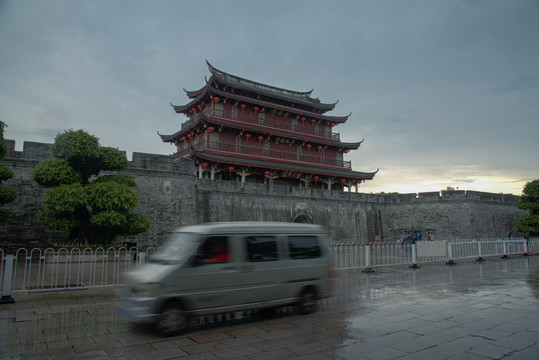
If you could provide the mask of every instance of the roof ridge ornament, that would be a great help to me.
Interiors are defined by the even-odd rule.
[[[216,68],[212,65],[211,65],[207,59],[206,62],[211,73],[219,78],[225,79],[241,84],[253,86],[256,88],[274,92],[284,95],[293,96],[297,96],[311,101],[315,103],[320,103],[320,100],[317,98],[315,99],[310,96],[314,90],[314,88],[308,91],[298,91],[281,88],[247,79],[225,72]]]

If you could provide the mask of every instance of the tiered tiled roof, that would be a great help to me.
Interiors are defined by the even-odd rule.
[[[196,162],[205,166],[231,168],[232,165],[249,169],[249,174],[267,174],[270,169],[281,179],[289,178],[291,182],[302,177],[303,181],[316,180],[322,176],[327,177],[329,183],[339,176],[341,184],[373,179],[376,172],[364,172],[352,171],[350,162],[343,161],[343,154],[358,149],[363,141],[355,142],[341,142],[339,134],[332,132],[332,128],[347,121],[350,115],[342,116],[329,116],[324,113],[334,109],[336,103],[323,103],[317,98],[311,97],[312,91],[294,91],[263,84],[218,70],[207,62],[211,76],[203,87],[194,91],[183,90],[191,101],[184,105],[171,105],[176,113],[182,113],[190,118],[182,124],[180,130],[168,135],[160,135],[162,141],[176,144],[178,148],[178,156],[194,158]]]

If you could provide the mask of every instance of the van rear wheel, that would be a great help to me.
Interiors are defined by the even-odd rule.
[[[300,296],[299,303],[298,302],[299,309],[302,314],[307,314],[311,313],[315,311],[317,302],[317,298],[316,294],[312,288],[305,288]]]
[[[155,325],[156,330],[161,334],[167,336],[175,335],[186,328],[188,324],[188,317],[186,312],[183,308],[181,302],[174,301],[166,304],[159,315],[157,321]]]

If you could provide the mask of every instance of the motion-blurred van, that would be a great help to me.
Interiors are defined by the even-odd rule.
[[[231,222],[226,223],[211,223],[180,228],[174,231],[156,254],[152,255],[146,262],[128,275],[128,285],[119,291],[121,310],[136,322],[146,321],[154,323],[157,330],[164,334],[175,334],[189,324],[189,316],[230,312],[252,309],[270,308],[296,303],[303,314],[315,311],[317,300],[330,296],[330,274],[332,262],[327,243],[327,237],[322,226],[298,223],[258,222]]]

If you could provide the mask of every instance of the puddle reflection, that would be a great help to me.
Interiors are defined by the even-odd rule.
[[[344,271],[335,282],[333,303],[343,303],[359,299],[374,301],[389,297],[394,297],[400,294],[408,294],[421,292],[426,288],[438,289],[448,292],[452,292],[456,289],[474,291],[474,289],[483,286],[493,286],[506,284],[508,280],[523,281],[522,273],[531,273],[527,276],[529,288],[537,295],[539,288],[539,270],[532,270],[539,268],[539,257],[532,256],[506,260],[491,259],[485,262],[464,262],[456,266],[438,265],[426,265],[421,269],[414,270],[403,268],[398,270],[385,268],[375,268],[375,273],[364,275],[357,270]]]
[[[436,264],[426,265],[420,269],[396,268],[376,268],[373,274],[364,274],[360,270],[342,271],[334,280],[334,297],[320,301],[318,314],[327,321],[341,321],[347,324],[347,333],[343,335],[350,344],[366,335],[366,325],[370,323],[384,324],[406,319],[407,314],[401,314],[397,306],[405,307],[436,300],[443,302],[444,297],[479,296],[520,290],[512,284],[523,284],[522,288],[531,292],[535,298],[539,298],[539,257],[531,257],[506,260],[490,259],[482,264],[471,261],[452,266]],[[92,345],[97,348],[104,344],[112,344],[119,341],[118,346],[128,343],[141,343],[143,338],[149,342],[162,340],[147,328],[130,326],[127,320],[118,313],[115,297],[109,302],[90,303],[93,298],[87,297],[88,304],[54,305],[54,300],[37,308],[28,308],[15,304],[0,310],[0,357],[27,354],[39,354],[44,351],[65,349],[71,353],[86,346]],[[196,317],[192,319],[190,332],[241,323],[263,321],[268,318],[256,312],[238,312],[212,316]],[[295,306],[280,308],[271,318],[277,320],[296,315]],[[376,306],[386,306],[384,314],[376,313],[377,319],[372,318]]]

